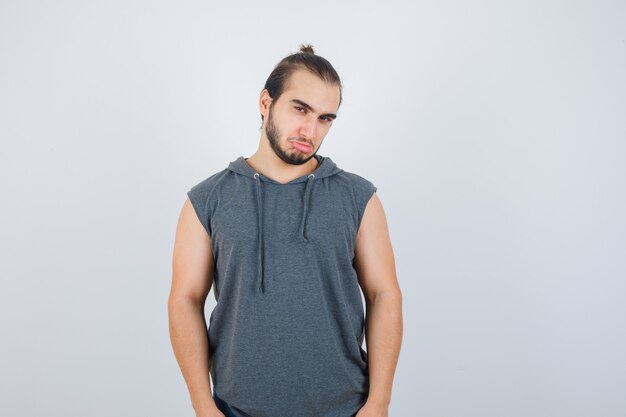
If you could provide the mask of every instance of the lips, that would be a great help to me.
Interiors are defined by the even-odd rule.
[[[305,143],[297,141],[293,141],[292,144],[293,147],[298,150],[302,152],[310,152],[312,149],[312,147]]]

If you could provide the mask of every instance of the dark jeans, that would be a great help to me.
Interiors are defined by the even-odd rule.
[[[218,397],[217,396],[215,392],[213,392],[213,398],[218,408],[225,416],[226,417],[236,417],[227,403],[222,400]]]

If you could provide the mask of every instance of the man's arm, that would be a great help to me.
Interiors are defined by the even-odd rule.
[[[366,300],[366,318],[365,331],[370,381],[368,403],[386,409],[390,404],[393,379],[401,345],[403,329],[402,310],[402,295],[397,281],[394,257],[383,206],[375,192],[367,204],[357,235],[355,247],[355,267],[357,271],[358,279]]]
[[[204,308],[205,301],[213,282],[214,263],[210,237],[200,222],[188,198],[182,208],[178,222],[173,254],[173,278],[168,304],[170,338],[176,358],[181,369],[189,391],[193,407],[197,416],[223,416],[212,398],[208,358],[208,339]]]

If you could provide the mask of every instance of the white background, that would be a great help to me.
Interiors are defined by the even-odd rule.
[[[344,83],[344,104],[319,153],[374,182],[387,214],[404,302],[404,338],[394,384],[389,417],[622,417],[626,415],[626,142],[626,5],[617,1],[347,1],[343,2],[59,1],[0,1],[0,329],[0,414],[4,416],[194,416],[187,390],[169,343],[167,315],[172,250],[177,219],[188,189],[238,157],[254,154],[259,138],[258,94],[276,62],[308,41],[335,66]],[[206,317],[216,301],[210,293]]]

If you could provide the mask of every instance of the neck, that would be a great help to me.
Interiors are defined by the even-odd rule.
[[[257,172],[280,183],[284,184],[302,176],[313,172],[319,164],[316,158],[312,157],[309,161],[301,165],[294,165],[286,163],[275,154],[271,149],[267,150],[260,148],[253,155],[246,159],[246,162]]]

